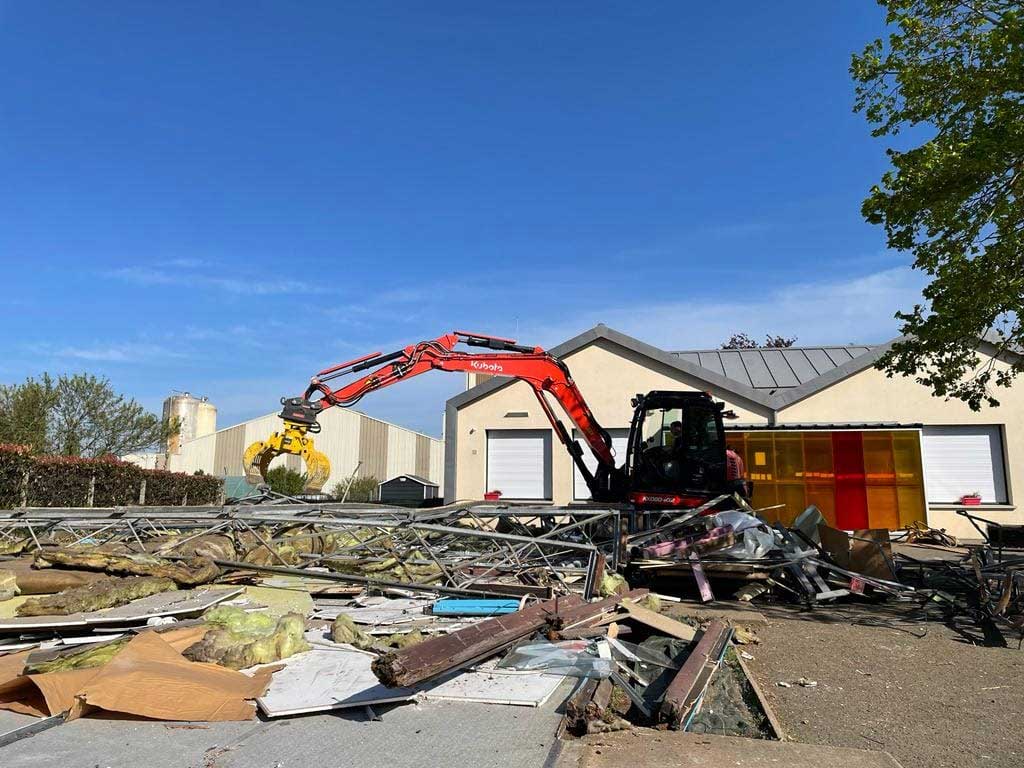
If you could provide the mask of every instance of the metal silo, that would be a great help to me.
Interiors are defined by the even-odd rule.
[[[213,433],[216,429],[216,407],[205,397],[196,397],[187,392],[174,394],[165,399],[163,406],[163,419],[180,419],[180,432],[169,438],[167,450],[168,454],[180,454],[182,443]]]

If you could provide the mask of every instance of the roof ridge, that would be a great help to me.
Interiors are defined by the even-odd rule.
[[[868,349],[872,349],[883,345],[876,343],[851,343],[847,344],[829,344],[807,345],[784,347],[769,347],[735,348],[680,349],[668,350],[669,354],[690,354],[750,351],[795,351],[813,349],[844,348],[845,349],[862,347]]]

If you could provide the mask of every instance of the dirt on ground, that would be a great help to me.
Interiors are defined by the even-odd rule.
[[[889,751],[906,768],[1018,768],[1024,761],[1024,653],[1010,637],[1010,648],[990,648],[970,644],[959,634],[939,623],[907,623],[901,606],[836,605],[804,612],[797,607],[756,605],[769,622],[756,628],[761,644],[743,646],[755,659],[746,661],[791,739],[801,742]],[[800,685],[801,677],[817,685]]]

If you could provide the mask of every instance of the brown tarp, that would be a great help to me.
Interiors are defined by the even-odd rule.
[[[99,668],[28,675],[21,674],[30,651],[0,658],[0,708],[37,715],[58,714],[69,710],[69,720],[88,714],[116,713],[161,720],[202,721],[228,721],[253,719],[256,707],[251,701],[264,693],[277,667],[261,669],[251,676],[210,664],[190,662],[179,651],[196,641],[208,628],[199,626],[162,633],[146,631],[133,638],[113,660]]]

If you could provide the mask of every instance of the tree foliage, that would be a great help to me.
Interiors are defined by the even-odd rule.
[[[371,476],[357,478],[353,481],[350,488],[348,479],[336,483],[331,490],[332,497],[339,501],[344,497],[346,501],[355,502],[368,502],[375,501],[379,482],[378,478]],[[349,493],[345,496],[346,487]]]
[[[44,373],[39,379],[29,378],[20,384],[0,385],[0,443],[15,443],[29,446],[34,452],[62,455],[92,457],[130,454],[163,444],[181,426],[176,422],[163,421],[134,400],[114,392],[108,380],[87,374],[61,375],[55,380]]]
[[[269,470],[265,478],[266,482],[274,492],[289,496],[296,496],[303,493],[307,479],[305,475],[283,466],[279,466]]]
[[[851,72],[856,82],[855,110],[865,113],[876,137],[893,137],[910,128],[909,149],[887,149],[891,166],[863,203],[862,212],[868,222],[884,226],[889,247],[912,253],[914,267],[930,276],[923,303],[897,315],[905,335],[878,362],[890,374],[912,375],[939,396],[959,398],[976,410],[983,404],[998,405],[991,386],[1009,386],[1023,365],[996,366],[993,358],[978,355],[980,337],[993,343],[998,354],[1024,345],[1021,317],[1024,304],[1024,15],[1019,1],[988,0],[960,3],[947,0],[880,0],[892,32],[886,40],[876,39],[852,59]]]
[[[792,346],[797,341],[797,337],[786,337],[779,335],[766,335],[764,344],[760,344],[746,333],[740,332],[732,335],[726,342],[721,345],[720,349],[744,349],[767,348],[787,348]]]

